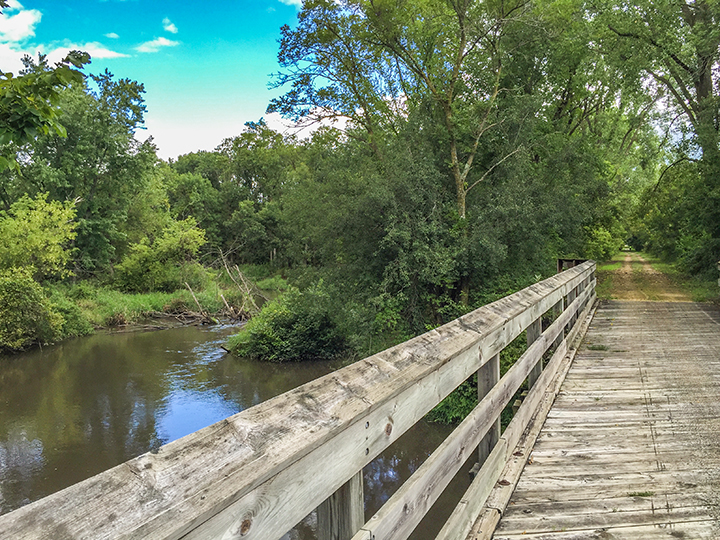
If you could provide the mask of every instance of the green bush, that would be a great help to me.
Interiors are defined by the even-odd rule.
[[[586,239],[584,253],[587,258],[599,261],[606,261],[611,259],[620,249],[624,243],[621,239],[614,237],[612,233],[603,227],[599,227],[595,229],[586,230]]]
[[[333,318],[330,298],[321,283],[302,292],[295,288],[291,289],[284,295],[266,304],[258,315],[253,318],[240,332],[229,340],[229,349],[238,356],[276,362],[281,362],[335,358],[347,350],[347,340]]]
[[[432,410],[427,414],[427,419],[434,422],[449,424],[458,424],[471,412],[478,403],[477,375],[473,375],[472,377],[464,382]]]
[[[0,273],[0,349],[15,351],[25,349],[36,343],[48,343],[61,336],[62,328],[64,321],[62,315],[53,310],[41,287],[32,277],[34,269],[30,268],[12,268]]]
[[[64,294],[58,290],[52,290],[49,299],[49,304],[53,312],[59,314],[62,318],[62,323],[59,329],[59,335],[55,338],[62,338],[82,336],[91,334],[94,331],[93,326],[83,314],[78,305]]]
[[[181,221],[176,221],[166,228],[158,238],[153,241],[147,238],[130,247],[130,252],[116,268],[116,282],[126,292],[145,292],[160,291],[171,292],[184,287],[185,281],[195,288],[202,288],[208,279],[203,267],[192,260],[205,242],[204,230],[198,228],[194,217]]]
[[[464,382],[433,409],[428,414],[426,418],[430,421],[448,424],[458,424],[473,410],[478,403],[477,386],[477,373]],[[522,333],[500,352],[500,372],[501,378],[514,365],[517,360],[527,349],[526,340],[526,332]],[[507,425],[513,414],[503,412],[503,425]],[[511,398],[510,403],[514,402]],[[518,392],[522,392],[522,388]]]
[[[71,201],[63,203],[56,201],[47,201],[48,194],[39,194],[34,200],[26,195],[11,205],[9,212],[0,212],[0,270],[15,267],[32,267],[36,278],[41,279],[48,277],[61,277],[69,274],[66,267],[71,258],[72,250],[68,247],[76,235],[74,231],[75,203]]]

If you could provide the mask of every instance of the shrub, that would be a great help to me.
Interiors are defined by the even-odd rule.
[[[52,311],[60,315],[62,319],[62,323],[59,329],[59,334],[56,338],[62,338],[82,336],[91,334],[94,330],[92,325],[84,315],[78,305],[58,290],[53,290],[49,297],[49,304]]]
[[[298,289],[292,288],[284,295],[266,304],[258,315],[251,319],[241,332],[230,339],[229,348],[235,355],[268,361],[279,362],[335,358],[347,350],[347,339],[340,331],[336,322],[333,318],[330,297],[324,289],[322,281],[317,285],[301,293]]]
[[[451,393],[440,403],[428,413],[427,419],[434,422],[449,424],[456,424],[462,421],[474,408],[478,404],[477,375],[473,375],[472,377],[461,384],[456,390]]]
[[[599,261],[604,261],[609,260],[619,251],[623,244],[622,240],[612,235],[612,233],[603,227],[600,227],[586,231],[586,239],[584,253],[587,258]]]
[[[30,268],[12,268],[0,273],[0,348],[7,350],[22,350],[36,343],[46,343],[52,341],[61,335],[64,322],[62,315],[53,310],[44,293],[42,288],[32,277],[34,269]]]
[[[186,220],[173,222],[154,242],[147,238],[130,247],[130,252],[116,268],[118,285],[124,290],[130,292],[141,292],[162,291],[171,292],[184,287],[185,281],[194,287],[202,287],[207,280],[203,267],[192,260],[205,242],[204,230],[198,228],[194,218],[187,218]]]
[[[15,267],[32,267],[36,277],[40,279],[48,277],[61,277],[70,273],[65,269],[72,253],[68,246],[75,237],[74,226],[75,211],[74,202],[47,201],[48,194],[40,194],[34,200],[26,195],[10,206],[10,212],[0,212],[0,270]]]

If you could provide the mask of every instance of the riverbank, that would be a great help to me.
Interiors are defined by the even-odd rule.
[[[282,278],[272,276],[259,280],[250,280],[238,268],[234,273],[207,271],[208,278],[201,284],[170,292],[156,292],[136,293],[119,290],[115,285],[91,280],[39,284],[28,275],[4,277],[0,285],[3,301],[2,312],[5,316],[0,324],[0,352],[8,354],[101,331],[127,331],[152,330],[190,325],[215,324],[221,321],[234,323],[246,321],[259,311],[264,302],[288,285]]]

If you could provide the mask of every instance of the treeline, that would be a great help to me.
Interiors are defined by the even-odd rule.
[[[255,279],[269,279],[287,292],[269,303],[232,344],[240,354],[275,360],[366,354],[435,326],[553,272],[555,257],[607,259],[627,241],[684,260],[692,271],[709,272],[709,261],[720,257],[715,166],[717,103],[701,97],[692,75],[676,70],[678,60],[689,69],[717,61],[717,51],[700,58],[701,39],[716,39],[697,25],[673,26],[685,13],[676,4],[638,3],[629,12],[581,2],[344,2],[307,0],[295,28],[282,28],[279,74],[273,80],[286,91],[269,108],[301,123],[327,121],[306,140],[273,131],[261,120],[247,124],[238,136],[223,141],[214,152],[196,152],[166,163],[158,159],[151,140],[141,144],[133,137],[145,114],[142,84],[103,73],[61,90],[58,121],[68,133],[44,132],[29,142],[6,144],[1,151],[17,164],[0,172],[0,231],[1,284],[29,278],[47,299],[70,282],[90,282],[131,293],[215,288],[236,265]],[[28,63],[28,72],[47,70],[47,66]],[[703,2],[685,6],[700,15]],[[664,41],[654,41],[655,29],[664,31]],[[65,306],[64,321],[74,317]],[[328,127],[337,117],[347,122]]]

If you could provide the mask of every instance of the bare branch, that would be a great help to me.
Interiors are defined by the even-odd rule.
[[[484,180],[494,169],[523,148],[522,144],[512,152],[503,157],[502,159],[493,165],[485,172],[481,178],[476,181],[469,187],[465,191],[466,195],[473,188],[478,184]]]

